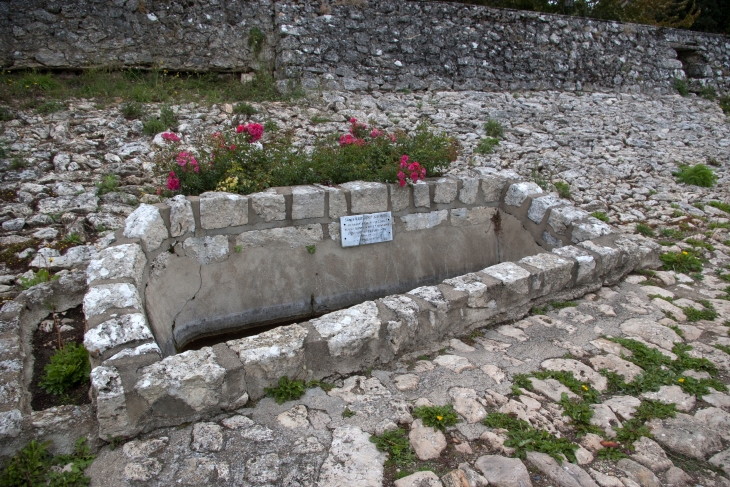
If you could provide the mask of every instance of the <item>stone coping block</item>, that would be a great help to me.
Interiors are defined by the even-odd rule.
[[[90,328],[85,337],[94,365],[92,383],[100,424],[100,436],[133,436],[152,427],[176,424],[213,415],[260,397],[280,376],[322,378],[336,373],[345,374],[387,361],[426,344],[488,325],[523,316],[533,306],[570,295],[576,297],[614,281],[632,270],[659,265],[659,246],[637,235],[613,235],[611,228],[552,194],[542,195],[534,183],[515,181],[515,174],[503,171],[474,178],[442,178],[403,187],[379,183],[353,182],[334,187],[320,185],[273,189],[246,196],[210,192],[195,198],[174,197],[167,206],[140,205],[128,218],[115,246],[103,250],[88,266],[86,279],[90,286],[84,298],[84,311]],[[165,357],[148,326],[141,297],[149,279],[150,267],[164,248],[199,266],[201,277],[206,266],[217,266],[209,278],[218,279],[232,253],[247,248],[255,252],[315,245],[326,238],[338,241],[340,216],[382,211],[398,211],[393,232],[426,231],[446,226],[458,229],[480,224],[499,225],[499,214],[511,205],[510,214],[535,235],[545,231],[556,243],[540,253],[445,280],[436,285],[418,287],[406,293],[363,302],[302,323],[280,327],[257,335]],[[528,207],[520,208],[529,197]],[[432,204],[443,205],[432,211]]]

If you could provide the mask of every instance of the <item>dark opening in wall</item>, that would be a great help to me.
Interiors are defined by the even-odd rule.
[[[677,59],[681,61],[684,70],[688,78],[705,78],[711,76],[711,71],[706,59],[702,53],[695,47],[689,46],[676,46],[674,48],[677,53]]]

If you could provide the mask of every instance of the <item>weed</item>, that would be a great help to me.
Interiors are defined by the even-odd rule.
[[[528,390],[532,390],[532,384],[529,378],[529,375],[525,374],[518,374],[513,375],[513,382],[514,386],[524,389]]]
[[[499,121],[493,119],[489,119],[484,125],[484,129],[487,136],[490,137],[500,139],[504,136],[504,129],[502,125]]]
[[[306,387],[309,388],[319,387],[321,389],[326,392],[330,391],[336,387],[334,384],[326,382],[319,380],[314,379],[307,382]]]
[[[583,401],[594,404],[599,402],[599,392],[588,384],[580,381],[574,377],[573,373],[568,371],[560,371],[548,370],[546,371],[540,371],[533,373],[533,376],[541,380],[550,379],[556,380],[562,384],[578,396]]]
[[[570,191],[570,184],[566,182],[558,181],[553,183],[558,194],[561,198],[568,199],[572,199]]]
[[[160,110],[160,114],[158,118],[150,118],[143,123],[143,133],[147,135],[156,135],[156,134],[172,128],[176,126],[178,121],[176,116],[170,107],[164,105]]]
[[[253,115],[258,113],[258,110],[250,104],[245,102],[242,102],[237,104],[234,108],[234,113],[249,116]]]
[[[93,461],[95,456],[90,453],[86,438],[81,438],[75,443],[74,452],[70,455],[59,455],[52,458],[48,451],[51,441],[40,443],[33,440],[6,462],[0,476],[0,483],[3,487],[48,485],[56,487],[67,486],[83,486],[89,484],[90,479],[84,476],[84,471]]]
[[[619,448],[603,448],[597,452],[597,458],[601,460],[607,460],[615,462],[624,458],[628,458],[630,457]]]
[[[169,128],[163,124],[159,119],[147,119],[143,124],[143,133],[150,136],[155,135],[168,129]]]
[[[476,153],[485,155],[493,153],[495,148],[499,143],[499,139],[492,137],[487,137],[482,139],[474,150]]]
[[[50,272],[46,268],[41,268],[36,272],[32,278],[19,277],[21,287],[26,290],[36,285],[54,280],[58,280],[59,276],[51,276]]]
[[[287,401],[295,400],[301,397],[305,392],[305,384],[303,380],[297,379],[291,380],[286,376],[281,376],[278,381],[278,386],[271,388],[263,388],[267,397],[273,397],[278,404],[282,404]]]
[[[633,443],[644,436],[651,438],[652,437],[650,429],[643,423],[645,422],[635,418],[624,422],[621,428],[613,427],[616,432],[615,440],[626,446],[629,450],[633,450]]]
[[[716,201],[711,201],[708,205],[718,209],[719,209],[727,213],[730,213],[730,204],[722,202]]]
[[[684,332],[676,325],[670,325],[669,328],[671,329],[681,337],[684,337]]]
[[[101,181],[96,183],[97,191],[98,196],[117,191],[120,185],[120,180],[117,175],[112,173],[108,173],[103,176]]]
[[[248,41],[248,46],[252,51],[257,60],[264,46],[265,36],[259,27],[254,27],[249,30]]]
[[[239,244],[240,245],[236,245],[234,249],[236,253],[241,253],[243,249],[243,246]]]
[[[684,238],[684,233],[679,230],[672,228],[662,228],[659,233],[662,237],[667,238],[679,240],[683,238]]]
[[[16,156],[11,159],[11,161],[8,166],[9,171],[10,170],[14,170],[16,171],[24,169],[27,165],[26,161],[21,158],[22,157]]]
[[[642,235],[646,237],[654,237],[655,233],[651,227],[647,225],[642,223],[638,223],[635,227],[635,232]]]
[[[78,245],[82,243],[83,243],[82,239],[78,234],[74,233],[70,233],[63,238],[61,242],[72,245]]]
[[[715,88],[709,85],[704,85],[706,86],[701,87],[698,93],[699,96],[708,100],[713,101],[716,99],[717,95]]]
[[[557,310],[572,307],[577,307],[578,303],[571,301],[553,301],[549,304],[552,309]]]
[[[660,255],[660,259],[663,263],[663,270],[673,270],[678,273],[701,272],[703,267],[702,263],[699,258],[696,257],[694,252],[688,251],[682,251],[678,252],[668,252]]]
[[[703,310],[698,310],[692,306],[682,308],[686,317],[688,322],[696,322],[702,320],[712,321],[718,317],[718,313],[710,303],[708,303],[709,307],[705,306]]]
[[[274,132],[278,131],[278,126],[276,122],[271,120],[267,120],[263,125],[264,126],[264,130],[270,132]]]
[[[130,120],[139,119],[143,117],[146,112],[144,108],[140,103],[134,102],[123,103],[120,107],[120,111],[126,120]]]
[[[712,230],[719,228],[726,229],[730,230],[730,223],[726,222],[727,223],[710,223],[708,226],[709,229]]]
[[[707,164],[716,167],[721,167],[722,165],[720,161],[713,157],[708,157],[707,160]]]
[[[730,114],[730,96],[724,96],[719,99],[719,103],[720,107],[726,115]]]
[[[353,416],[355,416],[356,413],[353,411],[348,408],[350,407],[345,407],[345,408],[342,413],[342,417],[346,419],[349,418]]]
[[[414,417],[422,419],[424,425],[433,427],[444,432],[446,427],[453,426],[460,421],[451,404],[448,404],[444,406],[423,406],[415,408],[413,412]]]
[[[591,217],[592,216],[597,219],[606,223],[608,223],[610,220],[606,213],[602,211],[596,211],[591,213]]]
[[[109,446],[110,450],[113,451],[118,447],[122,445],[126,442],[126,438],[121,436],[118,436],[114,437],[109,434],[107,434],[106,440],[105,440]]]
[[[695,239],[686,239],[685,242],[686,243],[694,247],[697,247],[705,249],[709,251],[713,251],[715,250],[713,245],[703,241]]]
[[[15,119],[14,115],[8,108],[0,106],[0,121],[9,121]]]
[[[535,429],[527,422],[504,413],[490,413],[483,422],[487,426],[493,428],[502,428],[508,430],[508,439],[503,445],[514,448],[516,457],[524,459],[528,451],[535,451],[548,454],[562,465],[563,455],[571,462],[576,463],[575,452],[579,447],[565,438],[557,438],[547,431]]]
[[[388,458],[387,463],[391,465],[401,465],[413,462],[415,459],[415,455],[411,447],[408,436],[402,428],[397,429],[384,432],[381,436],[371,436],[370,441],[375,444],[377,449],[388,454]]]
[[[589,423],[594,414],[589,402],[573,399],[569,399],[567,393],[562,393],[560,403],[564,410],[563,415],[571,418],[571,424],[576,431],[577,436],[581,437],[588,433],[601,434],[601,430],[595,426]]]
[[[90,365],[87,352],[83,345],[73,343],[69,343],[58,350],[51,356],[50,361],[44,368],[44,374],[40,382],[40,387],[50,393],[57,395],[62,394],[79,383],[89,380],[90,370]]]
[[[673,174],[679,182],[690,185],[693,185],[701,187],[713,187],[717,180],[717,177],[714,172],[710,168],[703,164],[698,164],[694,166],[682,165],[679,166],[679,171]]]
[[[689,92],[689,88],[687,83],[686,80],[679,78],[675,78],[673,82],[673,86],[676,91],[682,96],[688,96]]]
[[[547,306],[540,307],[536,306],[533,306],[530,312],[533,315],[546,315],[548,311],[548,310]]]
[[[333,121],[329,118],[324,116],[318,115],[314,115],[310,120],[312,124],[315,124],[328,123]]]
[[[305,246],[306,249],[309,254],[315,254],[316,250],[316,245],[312,244],[313,245],[309,245]]]
[[[49,101],[39,105],[36,109],[36,111],[42,114],[50,114],[65,110],[68,108],[64,103],[60,103],[55,101]]]

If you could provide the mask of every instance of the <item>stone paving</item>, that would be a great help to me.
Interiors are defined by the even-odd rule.
[[[275,120],[280,127],[293,128],[300,144],[306,145],[314,134],[345,130],[349,117],[375,121],[380,127],[410,129],[424,119],[460,138],[465,152],[449,171],[460,174],[508,168],[528,178],[568,181],[575,204],[589,211],[603,210],[620,230],[632,234],[636,222],[684,232],[666,251],[681,252],[695,248],[707,261],[700,276],[669,272],[630,276],[618,285],[582,297],[572,306],[533,313],[516,322],[445,341],[377,369],[346,377],[330,377],[335,389],[309,388],[303,398],[278,405],[269,397],[226,415],[187,425],[153,431],[116,447],[104,446],[87,472],[93,485],[398,486],[645,486],[674,485],[730,486],[730,395],[713,389],[690,395],[685,384],[710,379],[709,369],[721,383],[730,384],[728,283],[717,273],[730,263],[726,213],[706,203],[729,200],[726,189],[730,126],[716,104],[701,99],[670,96],[540,93],[440,93],[429,95],[323,93],[319,99],[293,106],[264,103],[254,121]],[[11,159],[3,159],[2,190],[14,192],[14,201],[3,204],[2,245],[38,239],[51,244],[63,235],[76,232],[87,243],[56,254],[51,249],[38,251],[37,267],[53,258],[52,270],[76,274],[105,245],[138,201],[155,202],[148,173],[154,141],[141,135],[141,121],[126,121],[114,109],[98,110],[89,102],[70,102],[71,110],[46,117],[28,113],[1,125]],[[706,358],[704,370],[682,370],[676,382],[632,395],[616,390],[600,369],[622,374],[627,382],[643,373],[636,355],[611,338],[627,338],[659,352],[667,363],[686,358]],[[483,425],[483,420],[497,411],[578,444],[575,464],[538,452],[508,446],[510,431]],[[585,388],[600,393],[589,423],[598,429],[579,438],[573,420],[563,414],[560,394],[575,394],[555,379],[518,376],[549,370],[572,372]],[[675,404],[675,416],[646,420],[649,435],[617,448],[629,456],[618,460],[605,459],[600,450],[615,449],[616,429],[629,424],[641,405],[650,401]],[[237,123],[228,106],[206,107],[180,106],[178,132],[191,137]],[[418,461],[401,466],[391,465],[369,438],[398,427],[405,428]],[[718,185],[709,189],[679,185],[670,174],[680,164],[704,163],[717,160]],[[461,422],[441,432],[413,417],[414,407],[452,404]],[[505,124],[506,136],[492,156],[471,154],[490,116]],[[97,197],[95,182],[110,171],[122,177],[120,190]],[[16,296],[18,275],[6,269],[0,279],[5,297]],[[707,310],[708,305],[718,313],[713,319],[700,319],[688,309]],[[23,154],[31,164],[11,170],[12,156]],[[334,122],[310,124],[314,115],[329,117]]]

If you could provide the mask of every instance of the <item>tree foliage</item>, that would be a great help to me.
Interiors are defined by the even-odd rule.
[[[658,26],[688,29],[694,26],[694,30],[722,33],[728,31],[730,24],[730,3],[725,0],[576,0],[572,1],[568,0],[455,0],[462,3],[478,5],[572,15],[607,20],[645,24]]]

